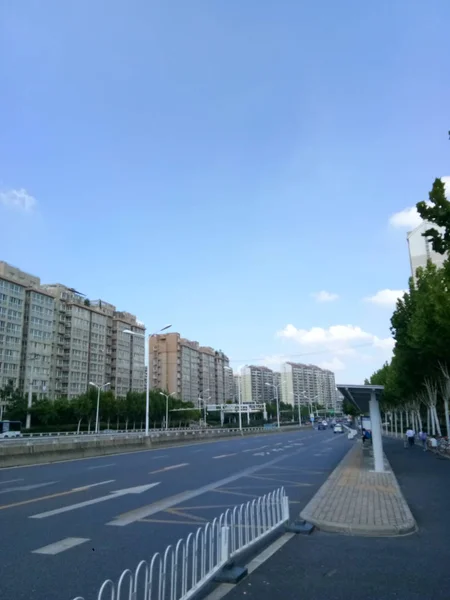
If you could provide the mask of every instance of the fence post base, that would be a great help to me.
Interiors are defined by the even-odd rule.
[[[307,535],[311,534],[315,527],[314,525],[305,521],[301,520],[302,521],[296,521],[292,523],[286,525],[286,531],[292,533]]]
[[[245,567],[241,567],[231,564],[226,566],[214,577],[214,581],[218,583],[225,583],[236,584],[240,582],[248,573],[248,569]]]

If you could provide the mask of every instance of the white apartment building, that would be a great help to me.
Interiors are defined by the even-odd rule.
[[[334,373],[314,365],[308,365],[300,363],[287,362],[282,364],[281,371],[281,397],[283,402],[296,405],[300,398],[301,404],[313,403],[317,403],[324,406],[329,409],[334,408],[336,404],[336,390]]]
[[[407,234],[407,241],[412,275],[414,278],[418,267],[426,267],[428,260],[441,268],[448,255],[442,255],[435,252],[432,248],[431,242],[422,235],[427,229],[434,228],[442,232],[445,230],[423,220],[422,223],[413,230]]]
[[[278,374],[267,367],[255,365],[247,365],[241,371],[241,402],[245,403],[254,402],[272,403],[275,399],[275,392],[274,385],[279,386],[280,383]],[[277,392],[281,391],[279,387]]]

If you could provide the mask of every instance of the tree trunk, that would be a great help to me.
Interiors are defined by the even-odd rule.
[[[128,417],[125,422],[125,429],[127,433],[128,431]]]
[[[90,433],[91,429],[91,418],[89,418],[88,423],[88,433]]]
[[[436,406],[433,406],[432,409],[432,413],[433,413],[436,425],[436,431],[438,436],[441,437],[442,437],[441,429],[437,414]]]
[[[421,418],[420,411],[419,408],[416,412],[416,419],[417,417],[419,431],[423,431],[422,419]]]
[[[117,416],[116,427],[116,431],[120,430],[119,429],[119,416]]]
[[[398,411],[395,411],[394,416],[394,427],[395,437],[398,437]]]
[[[403,439],[404,432],[403,415],[403,410],[401,410],[400,413],[400,430],[401,436]]]
[[[82,420],[82,418],[80,418],[78,422],[77,430],[77,434],[81,433],[80,432],[80,428]]]
[[[444,400],[445,420],[446,429],[446,433],[447,437],[449,436],[450,432],[449,411],[449,401],[448,397],[445,397]]]

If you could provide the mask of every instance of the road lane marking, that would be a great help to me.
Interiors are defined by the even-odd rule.
[[[115,491],[110,492],[108,495],[85,501],[75,504],[33,515],[28,518],[41,519],[57,515],[79,509],[84,507],[114,499],[118,497],[130,494],[140,494],[160,484],[158,483],[153,483]]]
[[[40,548],[35,550],[31,552],[37,554],[51,555],[55,555],[77,546],[89,541],[89,538],[80,538],[68,537],[56,542]]]
[[[180,493],[163,499],[154,503],[119,515],[106,524],[108,525],[122,527],[147,518],[192,499],[221,487],[229,484],[254,473],[259,472],[289,458],[303,454],[308,450],[317,445],[312,442],[311,446],[307,446],[292,453],[276,457],[266,462],[243,470],[223,479],[208,484],[194,490],[186,490]]]
[[[105,485],[111,483],[113,483],[117,480],[105,480],[107,481],[98,482],[96,483],[78,487],[73,489],[72,491],[76,492],[88,490],[88,489],[102,485]]]
[[[47,482],[22,486],[18,486],[6,488],[0,490],[0,494],[11,493],[11,492],[22,491],[28,491],[57,483],[56,481],[50,481],[52,482]]]
[[[154,474],[161,473],[167,471],[184,467],[189,465],[189,463],[180,463],[180,464],[168,466],[154,471],[149,472],[149,474]]]
[[[255,498],[259,496],[256,494],[251,494],[235,491],[230,489],[226,489],[218,488],[212,491],[215,491],[213,492],[224,494],[234,495],[247,497],[251,498]]]
[[[109,480],[111,481],[102,482],[72,489],[67,491],[59,492],[41,497],[35,498],[30,499],[9,504],[0,506],[0,510],[3,510],[17,507],[41,501],[48,500],[69,495],[83,491],[89,489],[98,485],[102,485],[108,483],[114,482],[116,480]]]
[[[314,484],[308,483],[304,483],[296,481],[280,479],[271,477],[260,476],[254,475],[248,476],[248,478],[266,481],[271,481],[287,485],[294,485],[298,487],[310,487]]]
[[[221,459],[227,457],[234,456],[238,453],[232,453],[228,454],[225,454],[212,457],[214,459]]]
[[[116,463],[109,463],[111,464],[102,465],[98,465],[90,467],[88,467],[88,470],[92,470],[97,469],[110,467],[115,466]]]
[[[151,457],[152,460],[155,460],[165,458],[170,456],[168,455],[158,455],[160,456]]]
[[[168,509],[165,513],[176,515],[174,516],[184,517],[193,521],[198,522],[205,522],[208,520],[200,516],[192,515],[177,509]]]
[[[253,448],[241,451],[244,452],[251,452],[255,451],[262,450],[268,447],[268,445],[264,445],[264,446]]]
[[[25,480],[22,478],[19,479],[16,479],[4,481],[1,481],[0,484],[1,485],[12,483],[23,481]]]
[[[145,519],[140,519],[139,522],[153,523],[162,524],[178,525],[180,524],[192,526],[194,523],[193,521],[173,520],[157,519],[143,518]]]

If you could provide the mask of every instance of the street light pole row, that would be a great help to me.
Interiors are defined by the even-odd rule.
[[[148,364],[147,368],[146,389],[146,402],[145,425],[145,435],[148,436],[149,434],[149,416],[150,394],[150,376],[151,378],[150,370],[150,349],[149,346],[147,351],[148,355]],[[148,347],[149,345],[151,337],[160,333],[170,328],[173,325],[169,324],[159,330],[153,333],[148,335]],[[145,338],[145,334],[126,329],[122,332],[130,335]]]
[[[110,385],[110,381],[100,386],[93,382],[89,382],[89,386],[90,385],[94,387],[98,390],[97,399],[96,414],[95,429],[95,433],[99,433],[99,417],[100,397],[101,393],[104,389]]]

